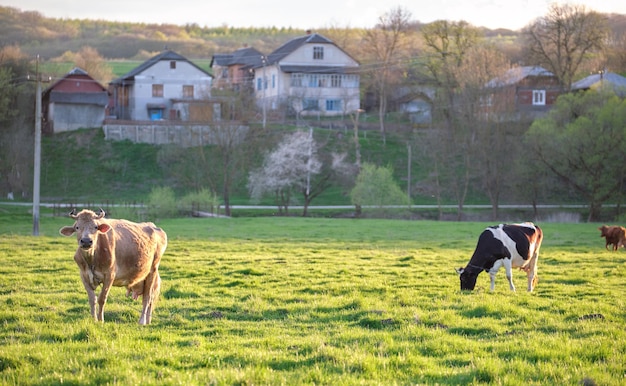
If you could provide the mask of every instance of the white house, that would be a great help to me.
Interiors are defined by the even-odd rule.
[[[110,116],[117,119],[139,121],[177,120],[190,121],[207,114],[207,109],[212,114],[213,109],[208,109],[198,101],[207,100],[210,94],[212,75],[199,67],[184,57],[170,50],[167,50],[151,58],[120,78],[113,80],[110,85],[113,101],[113,105],[109,112]]]
[[[304,36],[292,39],[267,56],[255,68],[254,90],[258,106],[264,110],[272,110],[286,107],[298,115],[340,115],[356,111],[360,106],[360,98],[359,87],[360,79],[358,71],[359,63],[329,39],[317,33],[310,33]]]

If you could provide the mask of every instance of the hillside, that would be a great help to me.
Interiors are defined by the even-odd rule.
[[[144,202],[154,187],[169,186],[181,195],[206,187],[219,193],[221,177],[218,167],[210,166],[222,161],[212,147],[187,149],[122,142],[105,141],[101,129],[90,129],[44,137],[42,148],[42,183],[41,192],[42,200],[53,202],[75,202],[80,201],[103,202]],[[407,165],[407,146],[401,135],[389,135],[384,146],[376,130],[367,133],[361,138],[362,160],[382,165],[392,165],[399,181],[406,181]],[[247,189],[247,177],[250,170],[256,167],[263,153],[259,149],[235,176],[231,200],[232,204],[252,204]],[[349,151],[353,148],[352,136],[339,131],[319,129],[314,133],[318,144],[323,144],[326,151],[331,149]],[[314,201],[314,205],[349,205],[350,201],[344,188],[335,185]],[[412,171],[414,178],[418,178],[423,173],[418,169]],[[266,140],[266,147],[272,149],[273,137]],[[433,203],[428,199],[416,197],[417,202]],[[273,204],[273,200],[268,197],[264,204]],[[407,182],[400,182],[404,190]]]
[[[269,53],[292,38],[306,34],[305,29],[271,27],[265,28],[201,27],[196,24],[179,25],[114,22],[103,20],[56,19],[43,17],[39,12],[23,11],[15,8],[0,6],[0,47],[7,45],[18,45],[26,53],[32,56],[38,55],[45,60],[57,57],[68,51],[77,52],[82,46],[92,46],[106,59],[134,59],[143,52],[158,52],[166,46],[187,57],[194,59],[206,59],[217,53],[230,52],[245,46],[252,46],[262,52]],[[330,28],[316,31],[331,38],[351,53],[358,54],[363,31],[358,29]],[[486,28],[481,28],[484,36],[496,42],[510,44],[518,39],[519,32],[506,29],[491,30]],[[422,24],[417,21],[413,23],[415,32],[419,31]]]
[[[14,8],[0,6],[0,47],[7,45],[17,45],[26,53],[32,56],[38,55],[45,60],[59,56],[68,51],[77,52],[82,46],[90,46],[98,50],[103,57],[110,59],[132,59],[142,52],[159,52],[166,46],[189,58],[210,58],[215,52],[229,52],[245,45],[251,45],[263,52],[269,52],[295,36],[303,35],[306,31],[289,28],[237,28],[223,27],[209,28],[191,24],[183,26],[170,25],[112,22],[101,20],[54,19],[45,17],[36,12],[23,12]]]

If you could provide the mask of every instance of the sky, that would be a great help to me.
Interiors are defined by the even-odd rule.
[[[68,19],[83,19],[181,25],[195,23],[202,27],[291,27],[301,29],[312,29],[330,27],[369,28],[374,27],[379,17],[394,8],[401,7],[409,11],[412,19],[425,23],[443,19],[453,21],[464,20],[477,27],[520,29],[538,17],[544,16],[553,0],[440,0],[436,1],[402,0],[383,1],[377,0],[318,0],[307,2],[288,0],[138,0],[77,1],[73,0],[0,0],[0,5],[13,7],[25,11],[37,11],[46,17]],[[604,13],[626,14],[626,0],[560,0],[559,4],[565,2],[584,5],[589,9]]]

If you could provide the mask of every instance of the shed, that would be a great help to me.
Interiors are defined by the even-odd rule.
[[[106,108],[109,99],[107,89],[77,66],[42,92],[42,99],[43,133],[55,133],[74,130],[81,128],[90,128],[101,127],[104,121]]]

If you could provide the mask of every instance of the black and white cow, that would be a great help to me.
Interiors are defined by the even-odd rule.
[[[460,277],[460,284],[461,290],[473,290],[478,276],[483,270],[489,272],[491,282],[490,289],[494,291],[496,275],[500,267],[504,265],[511,290],[515,291],[512,276],[512,268],[519,268],[526,271],[528,280],[528,291],[533,291],[538,280],[537,271],[537,262],[543,237],[543,231],[531,222],[516,224],[501,224],[486,228],[480,235],[475,251],[466,267],[456,270]]]

